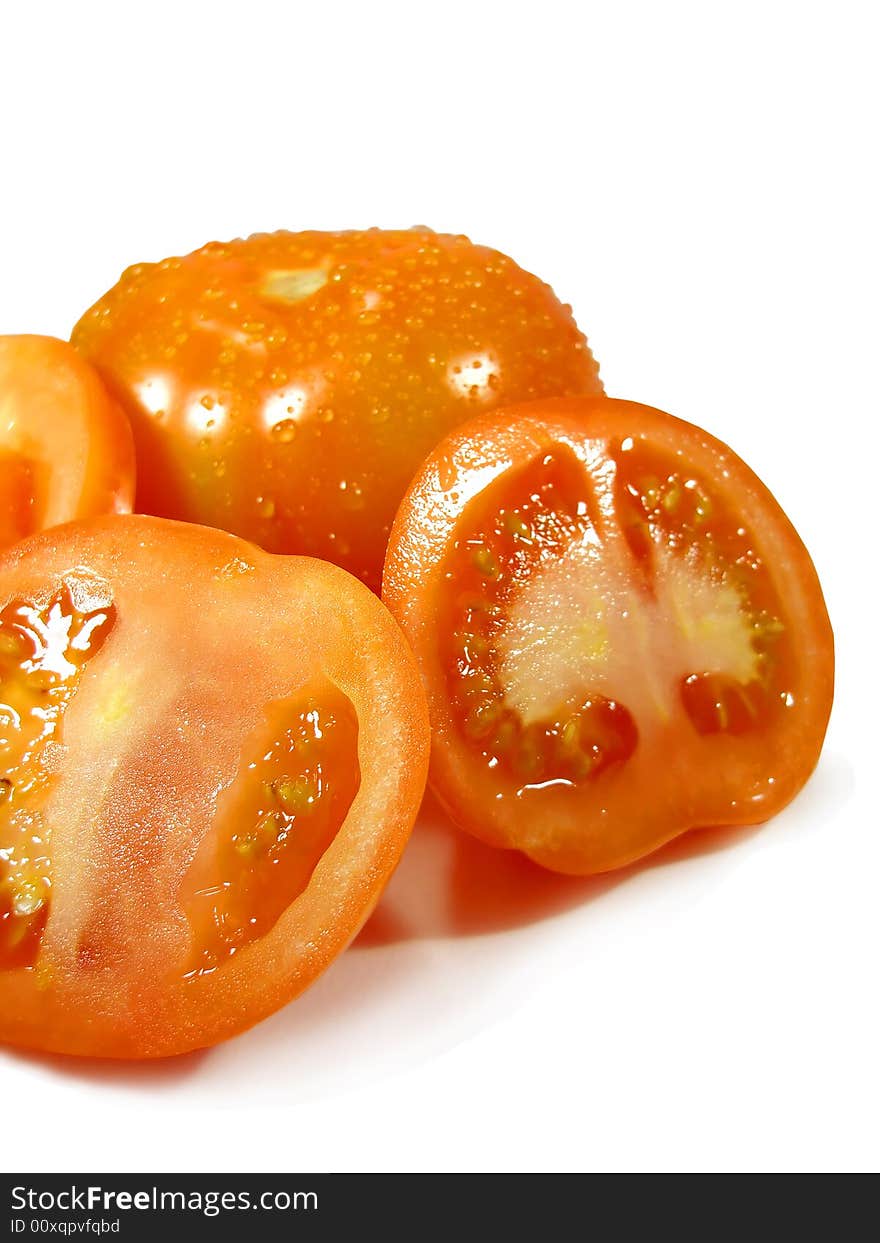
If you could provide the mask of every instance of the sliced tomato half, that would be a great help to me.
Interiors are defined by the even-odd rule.
[[[427,690],[434,734],[432,782],[457,822],[494,845],[517,848],[550,868],[581,875],[620,867],[693,828],[763,822],[800,790],[818,761],[833,693],[833,635],[814,566],[792,525],[765,486],[729,448],[704,431],[658,410],[624,401],[585,398],[534,403],[482,417],[449,436],[423,466],[397,515],[386,562],[383,594],[413,645]]]
[[[95,370],[66,342],[41,335],[0,336],[0,548],[37,531],[78,518],[131,512],[135,480],[134,448],[130,426],[120,407],[110,398]]]
[[[429,750],[427,715],[417,671],[399,628],[375,596],[343,570],[311,559],[273,556],[217,530],[140,516],[116,517],[65,526],[18,543],[0,561],[0,1040],[33,1048],[112,1057],[155,1057],[206,1046],[243,1030],[300,993],[351,940],[371,911],[406,842],[422,796]]]

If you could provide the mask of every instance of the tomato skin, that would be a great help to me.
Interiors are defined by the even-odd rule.
[[[548,286],[499,253],[457,237],[416,229],[261,234],[226,244],[210,244],[187,256],[133,267],[78,323],[71,337],[78,350],[97,367],[133,422],[140,471],[137,504],[141,511],[220,526],[273,551],[314,555],[345,567],[378,592],[386,541],[397,505],[421,461],[445,433],[481,409],[537,397],[602,392],[596,365],[570,313]]]
[[[0,336],[0,399],[5,413],[0,432],[0,467],[4,479],[0,495],[0,547],[36,531],[75,519],[131,511],[135,481],[134,448],[130,426],[120,407],[111,399],[94,369],[65,341],[37,335]]]
[[[20,542],[0,559],[0,608],[20,598],[44,603],[67,581],[103,608],[112,596],[113,627],[84,673],[63,718],[63,752],[49,804],[52,898],[38,956],[32,965],[0,969],[0,1039],[11,1044],[69,1054],[125,1058],[156,1058],[208,1046],[246,1029],[303,991],[347,945],[371,912],[407,841],[425,783],[429,743],[426,711],[414,663],[398,628],[376,597],[344,571],[311,559],[272,556],[224,532],[147,517],[122,516],[72,524]],[[265,706],[289,696],[319,673],[344,693],[357,713],[360,784],[353,804],[304,888],[270,930],[208,973],[185,979],[193,939],[180,896],[199,847],[216,827],[216,806],[236,774],[246,740],[266,724]]]
[[[799,537],[769,491],[731,450],[707,433],[668,414],[634,403],[600,397],[535,402],[486,415],[455,431],[431,454],[403,501],[392,530],[383,580],[383,598],[403,627],[419,662],[432,720],[431,787],[459,825],[494,846],[519,849],[540,864],[560,872],[585,875],[625,866],[691,829],[762,822],[783,808],[799,791],[818,762],[833,698],[833,635],[815,569]],[[591,451],[595,470],[609,443],[627,438],[661,448],[707,476],[751,526],[756,552],[768,569],[793,638],[786,640],[797,705],[778,729],[767,725],[760,737],[697,733],[679,710],[667,720],[657,719],[626,761],[607,768],[581,796],[549,795],[527,811],[478,765],[451,706],[441,630],[444,603],[451,589],[447,569],[449,553],[474,503],[514,469],[566,445],[582,462]]]

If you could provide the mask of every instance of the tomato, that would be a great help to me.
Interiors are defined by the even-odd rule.
[[[131,511],[134,492],[134,450],[128,420],[107,393],[93,368],[66,342],[45,336],[0,336],[0,547],[5,547],[31,533],[76,518]]]
[[[399,629],[375,595],[340,569],[311,559],[272,556],[227,533],[145,516],[117,516],[64,526],[21,542],[0,557],[0,793],[0,1039],[18,1045],[73,1054],[144,1058],[205,1047],[243,1030],[299,994],[344,948],[369,915],[408,838],[423,792],[429,749],[427,715],[418,674]]]
[[[481,409],[536,397],[600,392],[601,384],[585,339],[549,287],[496,251],[422,228],[407,231],[281,232],[205,247],[183,258],[135,266],[78,322],[71,340],[97,367],[132,419],[139,461],[138,508],[146,512],[218,526],[253,540],[269,551],[309,554],[335,562],[378,590],[388,533],[397,506],[417,467],[445,433]]]
[[[488,415],[453,433],[430,457],[408,492],[391,533],[383,595],[407,633],[423,672],[434,733],[432,784],[459,824],[497,846],[517,848],[548,868],[581,875],[620,867],[694,827],[760,823],[784,806],[800,789],[818,761],[833,692],[833,638],[816,572],[798,536],[769,491],[729,448],[695,426],[636,403],[599,398],[547,401]]]

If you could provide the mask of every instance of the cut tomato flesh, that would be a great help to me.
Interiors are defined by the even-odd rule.
[[[298,995],[346,948],[371,913],[406,844],[423,793],[430,745],[427,712],[416,666],[394,621],[372,592],[338,568],[309,558],[272,556],[220,530],[140,516],[114,516],[74,522],[37,534],[0,553],[0,847],[0,1042],[83,1056],[161,1057],[215,1044],[251,1026]]]
[[[567,448],[543,455],[485,489],[466,516],[447,563],[450,603],[444,628],[450,689],[464,734],[491,766],[525,787],[553,782],[588,782],[611,764],[628,759],[653,720],[664,723],[684,710],[701,733],[756,729],[768,705],[790,702],[784,668],[772,654],[772,638],[782,631],[778,607],[744,527],[736,526],[710,488],[655,448],[634,453],[625,439],[610,457],[611,468],[589,473]]]
[[[357,714],[348,698],[325,679],[299,692],[294,699],[276,701],[268,707],[265,721],[246,745],[237,778],[218,800],[216,821],[183,882],[181,898],[192,927],[194,947],[188,970],[190,975],[208,972],[272,928],[281,914],[305,890],[316,866],[347,815],[361,782],[357,756]]]
[[[411,486],[392,533],[382,593],[413,643],[429,693],[434,729],[432,784],[457,821],[494,844],[520,848],[539,861],[562,871],[586,873],[622,865],[690,828],[763,819],[791,799],[815,766],[827,722],[833,686],[833,639],[813,566],[790,523],[762,484],[726,446],[674,417],[637,404],[597,398],[543,401],[478,419],[440,445]]]
[[[582,470],[568,453],[547,456],[504,479],[481,496],[463,523],[466,532],[455,543],[448,563],[449,605],[444,627],[450,689],[463,732],[492,768],[521,785],[579,781],[632,753],[637,733],[629,711],[570,663],[572,655],[603,659],[605,642],[600,626],[573,603],[567,632],[561,629],[558,603],[565,613],[565,602],[552,592],[536,611],[531,597],[546,581],[551,566],[563,565],[567,553],[589,525],[587,491]]]
[[[44,607],[22,600],[10,602],[0,613],[0,969],[33,963],[49,908],[51,890],[50,825],[43,811],[53,783],[54,751],[60,750],[63,715],[77,688],[83,666],[102,645],[113,623],[113,607],[81,612],[65,587]]]

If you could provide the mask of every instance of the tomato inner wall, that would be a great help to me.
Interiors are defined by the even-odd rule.
[[[47,747],[61,743],[63,714],[75,692],[87,661],[100,648],[114,622],[114,607],[84,613],[75,609],[66,586],[43,608],[22,600],[11,601],[0,613],[0,969],[32,965],[36,959],[51,900],[50,827],[43,810],[56,780],[47,761]]]
[[[783,636],[782,610],[770,574],[756,552],[748,528],[706,477],[690,471],[683,459],[630,437],[607,446],[609,465],[599,485],[564,445],[502,476],[468,506],[446,564],[445,610],[441,626],[441,648],[452,705],[462,734],[492,772],[499,788],[520,793],[549,784],[576,787],[631,756],[639,742],[639,721],[625,701],[639,670],[637,650],[615,654],[607,633],[584,604],[575,579],[587,571],[571,550],[588,548],[594,557],[608,557],[609,524],[616,528],[626,584],[625,612],[642,614],[643,631],[661,614],[672,631],[669,650],[693,652],[695,661],[707,650],[707,667],[683,668],[670,709],[684,714],[698,735],[769,731],[793,701],[794,669]],[[624,671],[617,694],[600,693],[589,677],[565,679],[556,705],[537,720],[522,714],[505,690],[504,668],[512,610],[529,600],[530,583],[562,564],[570,577],[557,594],[571,593],[546,620],[535,650],[544,645],[578,642],[571,660],[593,671],[615,660]],[[708,661],[708,654],[731,639],[716,616],[699,614],[697,598],[705,591],[733,602],[732,637],[747,654],[748,675],[741,679]],[[701,588],[682,601],[670,591],[669,580]],[[554,618],[564,617],[566,626],[554,628]],[[533,678],[546,677],[546,670],[534,669]]]
[[[793,708],[796,676],[791,645],[785,642],[784,608],[767,567],[757,551],[747,515],[736,512],[711,479],[678,458],[644,442],[623,438],[611,448],[615,467],[615,510],[635,559],[645,573],[650,588],[653,550],[660,546],[678,556],[695,558],[706,576],[733,585],[741,596],[743,619],[755,657],[753,676],[746,681],[718,671],[698,668],[687,673],[680,686],[681,704],[694,727],[700,735],[756,733],[775,729],[783,713]]]
[[[319,680],[292,698],[271,703],[264,722],[247,742],[235,781],[219,798],[215,822],[184,881],[181,897],[192,931],[193,947],[185,973],[196,976],[215,969],[231,956],[269,931],[288,907],[307,887],[315,868],[343,822],[361,783],[357,754],[358,725],[355,709],[346,696],[328,680]]]

